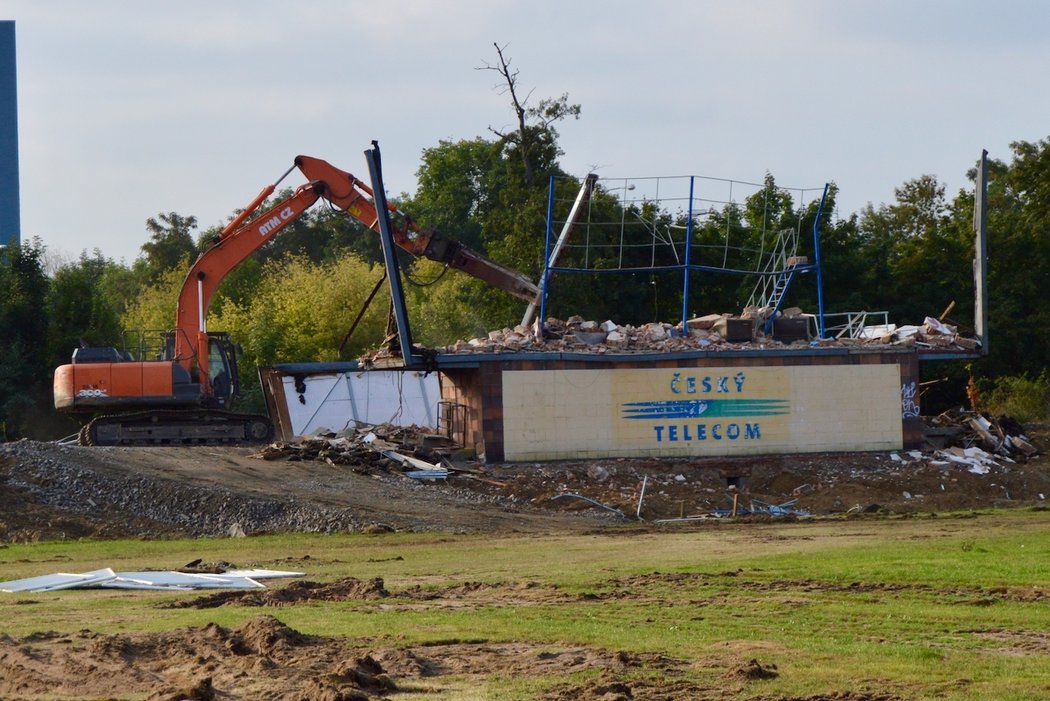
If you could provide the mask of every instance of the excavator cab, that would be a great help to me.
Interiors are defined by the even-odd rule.
[[[238,349],[226,332],[207,332],[208,340],[207,378],[199,378],[198,364],[194,362],[192,372],[181,371],[184,376],[182,382],[176,381],[176,392],[180,385],[186,384],[186,392],[190,391],[201,399],[201,404],[213,408],[228,409],[239,394],[239,378],[237,362]],[[175,361],[175,332],[164,332],[164,348],[160,360]]]
[[[226,332],[210,332],[209,337],[208,380],[212,391],[212,398],[219,407],[228,408],[234,399],[239,393],[239,379],[237,365],[237,348]]]

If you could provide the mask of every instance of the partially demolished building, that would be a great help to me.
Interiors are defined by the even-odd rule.
[[[364,423],[416,423],[419,417],[433,417],[435,429],[491,462],[623,457],[696,457],[844,451],[888,451],[917,446],[923,440],[919,404],[920,364],[927,360],[976,358],[987,350],[984,273],[986,251],[983,210],[983,159],[978,181],[975,232],[976,316],[973,335],[963,335],[944,318],[927,317],[920,326],[894,326],[882,313],[824,314],[818,229],[822,199],[813,228],[813,257],[798,255],[798,232],[780,232],[771,251],[761,252],[759,269],[742,270],[710,265],[693,263],[691,223],[703,217],[695,179],[688,181],[688,211],[673,222],[685,222],[680,231],[649,228],[653,267],[684,271],[682,319],[676,323],[649,323],[638,327],[573,317],[564,321],[544,316],[550,276],[579,270],[558,263],[567,238],[580,221],[594,179],[588,177],[567,215],[555,219],[553,200],[548,217],[548,255],[536,322],[531,306],[521,324],[440,349],[423,361],[373,356],[356,363],[282,365],[261,369],[264,391],[279,434],[285,441],[323,429],[336,430]],[[688,316],[689,271],[753,274],[759,281],[743,313]],[[815,278],[819,308],[813,314],[782,307],[793,280],[806,273]],[[362,392],[362,382],[387,387],[380,396]],[[404,349],[412,349],[408,328],[399,328]],[[623,183],[624,211],[632,208],[625,195],[639,186]],[[637,199],[643,209],[654,201],[648,194]],[[365,405],[386,406],[369,416]]]

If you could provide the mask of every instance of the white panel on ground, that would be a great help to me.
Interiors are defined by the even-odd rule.
[[[440,399],[440,387],[437,373],[425,374],[413,371],[378,370],[309,376],[303,379],[304,393],[296,393],[294,377],[282,377],[293,433],[298,436],[312,435],[323,429],[337,431],[360,424],[437,427],[437,405]]]
[[[283,571],[263,569],[232,569],[224,572],[224,575],[230,577],[247,577],[256,580],[260,579],[283,578],[292,578],[305,576],[305,572]]]
[[[9,581],[0,583],[0,591],[9,592],[39,592],[60,590],[78,587],[93,586],[112,579],[116,576],[112,569],[106,568],[86,573],[59,573]]]
[[[106,588],[160,588],[205,589],[219,588],[246,589],[265,588],[263,585],[247,577],[225,574],[203,574],[172,571],[141,571],[139,572],[117,572],[115,581],[105,583]]]
[[[232,570],[221,574],[199,573],[187,573],[175,571],[158,571],[114,572],[110,567],[81,574],[57,573],[0,583],[0,592],[42,592],[78,588],[103,588],[187,591],[202,589],[249,589],[266,588],[255,579],[299,577],[305,573],[260,569]]]

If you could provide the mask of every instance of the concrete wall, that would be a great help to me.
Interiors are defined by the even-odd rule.
[[[625,359],[591,362],[561,359],[479,362],[476,368],[443,368],[442,399],[466,406],[466,441],[493,462],[614,457],[696,457],[791,453],[892,450],[916,444],[922,439],[915,394],[919,366],[914,353],[876,353],[823,355],[816,353],[790,356],[698,356],[649,361]]]
[[[504,459],[510,461],[608,457],[681,456],[727,456],[753,454],[888,450],[901,448],[903,432],[900,411],[900,371],[896,365],[752,368],[713,367],[691,370],[647,369],[556,370],[539,372],[513,371],[503,373]]]
[[[440,391],[438,375],[412,371],[388,370],[363,371],[355,369],[334,371],[330,364],[314,363],[290,366],[278,366],[261,369],[260,374],[267,405],[279,439],[288,440],[315,434],[322,429],[336,432],[361,425],[381,425],[416,426],[434,429],[438,428]]]

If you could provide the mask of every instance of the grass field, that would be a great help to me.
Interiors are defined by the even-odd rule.
[[[615,529],[588,535],[512,536],[401,534],[340,536],[288,535],[216,540],[65,542],[0,546],[0,580],[64,571],[170,569],[194,560],[305,571],[312,581],[381,578],[389,596],[377,599],[308,602],[265,610],[296,631],[313,635],[347,637],[360,647],[436,649],[441,645],[526,644],[527,654],[570,647],[635,656],[639,663],[617,673],[619,681],[635,683],[633,698],[894,699],[1050,699],[1050,512],[1028,510],[888,519],[761,523],[713,522],[681,529]],[[69,634],[86,629],[105,634],[157,633],[216,624],[232,628],[261,613],[259,607],[161,608],[161,604],[191,598],[196,594],[87,590],[37,594],[0,594],[0,631],[17,640],[46,630]],[[593,698],[582,691],[608,670],[565,668],[536,673],[497,664],[451,671],[433,683],[401,685],[400,699],[534,699]],[[753,661],[769,674],[733,674]]]

